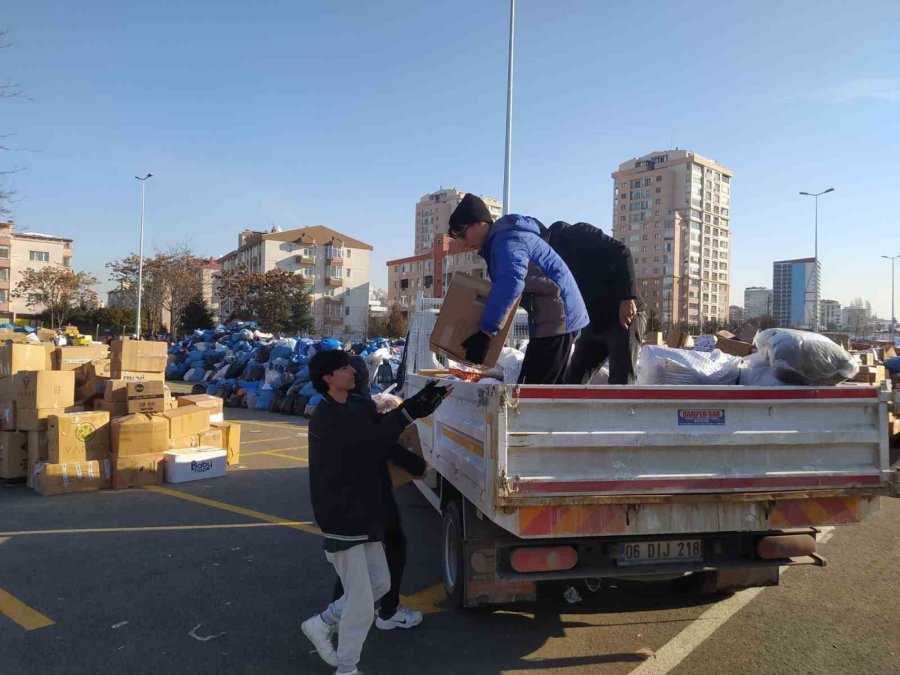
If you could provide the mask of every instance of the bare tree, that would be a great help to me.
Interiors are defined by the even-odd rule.
[[[6,176],[18,172],[22,168],[5,168],[0,170],[0,217],[8,216],[11,211],[11,206],[15,197],[15,192],[2,184]],[[0,82],[0,99],[11,99],[23,97],[24,93],[20,85],[11,81],[5,80]],[[13,134],[4,130],[0,135],[0,151],[10,152],[11,148],[6,144]],[[0,29],[0,51],[7,48],[11,45],[7,40],[7,33],[6,29]]]

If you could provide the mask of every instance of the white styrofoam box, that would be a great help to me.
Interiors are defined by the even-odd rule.
[[[205,446],[201,447],[170,450],[164,454],[164,469],[165,481],[171,483],[179,483],[217,477],[222,477],[226,475],[226,450]]]

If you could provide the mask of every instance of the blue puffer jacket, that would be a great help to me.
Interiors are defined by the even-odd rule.
[[[496,334],[512,306],[523,292],[529,263],[533,264],[551,281],[558,286],[565,310],[565,326],[560,326],[559,334],[577,331],[588,325],[589,317],[580,292],[572,275],[565,263],[540,236],[540,229],[536,221],[526,216],[509,214],[496,221],[490,230],[479,254],[486,260],[492,287],[481,321],[481,329],[491,334]]]

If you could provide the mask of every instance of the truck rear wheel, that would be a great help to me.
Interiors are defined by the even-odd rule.
[[[464,534],[462,517],[458,501],[452,501],[445,506],[443,513],[442,536],[443,577],[446,594],[452,605],[458,608],[463,606],[465,597],[464,586],[465,572],[463,551],[464,545]]]

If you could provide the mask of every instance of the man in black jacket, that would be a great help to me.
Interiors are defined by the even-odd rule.
[[[392,412],[379,416],[371,403],[352,393],[356,387],[355,374],[347,353],[339,350],[327,350],[316,355],[309,364],[311,381],[325,399],[316,407],[309,424],[309,474],[311,499],[315,518],[322,532],[326,557],[334,566],[345,590],[344,595],[326,609],[303,623],[302,630],[326,663],[336,667],[339,675],[355,675],[365,637],[372,624],[374,603],[390,590],[391,580],[382,543],[386,524],[386,511],[379,468],[388,459],[417,476],[424,471],[424,461],[400,446],[396,441],[403,429],[415,419],[430,415],[449,392],[432,383]],[[338,634],[338,650],[331,641],[335,626]]]
[[[572,272],[587,307],[591,323],[581,333],[564,377],[565,384],[587,384],[604,362],[609,358],[610,384],[634,384],[637,359],[646,328],[645,304],[637,290],[632,254],[627,246],[587,223],[570,224],[560,221],[543,230],[542,236],[563,260]]]

